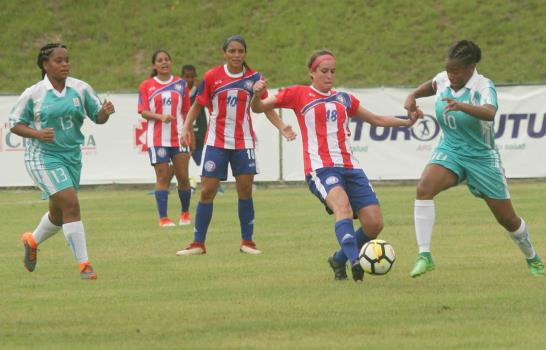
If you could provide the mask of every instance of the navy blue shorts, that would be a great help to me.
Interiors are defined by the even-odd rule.
[[[230,164],[233,176],[236,177],[243,174],[257,174],[257,164],[254,149],[242,149],[238,150],[234,149],[226,149],[206,145],[203,151],[201,176],[217,178],[222,181],[227,179],[228,163]]]
[[[199,166],[201,165],[201,159],[203,151],[203,148],[198,148],[194,150],[194,151],[191,155],[196,165]]]
[[[161,163],[169,163],[174,156],[180,153],[189,153],[189,149],[186,147],[152,147],[147,150],[149,155],[151,164],[153,165]]]
[[[322,168],[312,172],[305,177],[310,190],[325,206],[329,214],[333,214],[326,204],[326,197],[330,190],[340,185],[347,194],[353,211],[355,215],[362,208],[375,204],[379,205],[379,201],[366,175],[362,169],[349,169],[338,167],[332,167],[328,168]]]

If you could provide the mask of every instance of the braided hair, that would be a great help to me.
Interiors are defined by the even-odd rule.
[[[42,75],[42,79],[46,76],[46,72],[43,66],[43,63],[48,60],[51,55],[56,48],[62,48],[66,49],[68,48],[64,45],[59,43],[49,43],[41,48],[37,58],[37,64],[38,66],[41,70]]]
[[[481,50],[478,45],[471,41],[465,40],[461,40],[455,44],[449,49],[448,54],[448,59],[455,59],[459,60],[466,66],[473,64],[477,64],[481,59]]]

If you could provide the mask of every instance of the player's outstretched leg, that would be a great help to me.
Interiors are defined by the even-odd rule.
[[[27,232],[22,235],[21,240],[23,244],[24,248],[24,260],[23,260],[25,268],[30,272],[34,271],[37,261],[37,244],[34,240],[31,232]]]
[[[545,272],[545,268],[544,264],[541,259],[536,253],[533,258],[527,259],[526,260],[529,269],[531,274],[535,276],[542,276],[546,274]]]
[[[346,266],[346,261],[342,262],[336,261],[335,257],[337,253],[336,251],[333,255],[328,258],[328,262],[334,273],[334,276],[335,280],[347,280],[348,276],[347,277]]]
[[[435,265],[431,255],[430,252],[423,252],[421,253],[420,253],[410,274],[411,277],[417,277],[435,269]]]

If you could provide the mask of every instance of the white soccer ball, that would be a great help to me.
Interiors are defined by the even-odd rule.
[[[365,272],[369,274],[378,275],[383,275],[389,272],[396,259],[395,251],[391,244],[383,240],[376,239],[366,242],[363,246],[359,254],[359,262]]]

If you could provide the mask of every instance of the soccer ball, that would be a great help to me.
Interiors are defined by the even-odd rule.
[[[366,242],[363,246],[359,254],[359,261],[361,266],[365,272],[374,275],[383,275],[389,272],[395,261],[395,252],[391,244],[383,240],[376,239]]]

